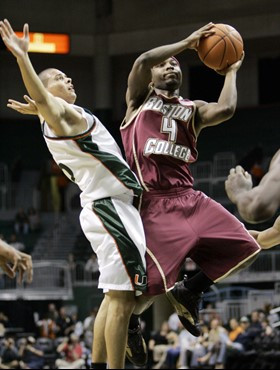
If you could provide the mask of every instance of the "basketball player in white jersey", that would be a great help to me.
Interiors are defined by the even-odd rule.
[[[91,113],[75,105],[76,95],[71,79],[62,72],[54,68],[45,70],[38,76],[34,70],[28,55],[29,39],[28,24],[24,25],[23,38],[17,37],[8,21],[0,21],[0,33],[5,44],[16,58],[26,89],[36,105],[46,143],[54,159],[68,177],[78,185],[81,190],[81,204],[83,208],[80,217],[81,226],[97,255],[100,270],[99,287],[105,291],[105,297],[100,307],[94,326],[94,338],[92,358],[93,368],[106,368],[106,361],[111,369],[124,368],[125,352],[129,319],[136,304],[136,296],[146,290],[145,238],[141,219],[138,212],[132,205],[132,199],[143,192],[136,177],[123,159],[119,148],[113,138],[98,119]]]

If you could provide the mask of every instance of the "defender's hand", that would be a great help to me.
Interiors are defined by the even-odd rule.
[[[252,189],[253,185],[252,179],[251,175],[240,166],[235,167],[237,168],[232,168],[228,177],[228,178],[225,183],[225,189],[229,199],[234,203],[238,202],[237,201],[237,196],[245,191],[248,191]]]
[[[29,96],[25,95],[24,94],[24,98],[27,103],[27,104],[22,103],[14,100],[9,98],[7,106],[8,107],[22,114],[37,115],[38,115],[38,110],[34,100],[32,100]]]
[[[19,38],[15,33],[8,20],[6,18],[4,21],[0,21],[0,33],[3,41],[6,46],[12,53],[16,58],[21,57],[26,53],[27,53],[29,45],[29,29],[28,24],[25,24],[23,30],[23,34],[24,34],[22,38]]]
[[[27,254],[22,252],[18,252],[21,258],[18,265],[18,269],[19,275],[18,280],[20,284],[23,280],[24,274],[26,277],[26,279],[27,283],[31,283],[33,280],[33,267],[32,258],[31,256]]]

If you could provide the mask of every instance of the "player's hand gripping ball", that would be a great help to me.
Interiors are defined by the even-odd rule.
[[[243,50],[244,46],[242,38],[238,31],[233,27],[229,25],[223,24],[215,24],[211,30],[216,32],[212,35],[205,37],[201,38],[197,49],[199,57],[204,64],[210,68],[216,70],[223,70],[227,68],[231,65],[238,61],[241,57]]]

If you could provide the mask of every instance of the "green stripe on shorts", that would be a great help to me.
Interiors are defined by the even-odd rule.
[[[95,214],[99,217],[107,231],[112,236],[115,241],[122,259],[135,290],[146,291],[147,285],[147,278],[146,271],[143,265],[142,259],[138,249],[128,234],[123,224],[111,199],[112,198],[105,198],[103,199],[94,201],[92,207]]]

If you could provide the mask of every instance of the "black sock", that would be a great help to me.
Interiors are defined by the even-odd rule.
[[[93,369],[107,369],[107,364],[105,363],[91,363],[91,364],[90,368]]]
[[[132,314],[129,322],[129,328],[130,330],[134,330],[134,329],[138,328],[138,327],[140,323],[139,324],[139,319],[140,315],[138,315]]]
[[[185,280],[184,283],[185,287],[189,289],[191,292],[200,294],[206,290],[212,285],[215,283],[210,279],[201,271],[188,280]]]

